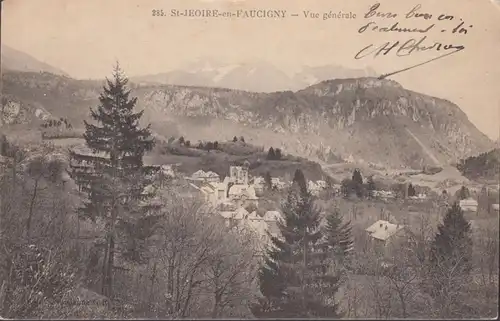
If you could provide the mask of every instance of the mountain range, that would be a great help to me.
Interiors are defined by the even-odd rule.
[[[261,93],[219,88],[130,83],[134,95],[138,97],[138,107],[145,110],[143,121],[152,124],[152,128],[158,137],[185,136],[193,142],[200,140],[219,140],[230,139],[234,136],[244,136],[246,141],[266,148],[279,147],[285,152],[327,162],[352,161],[393,168],[409,167],[418,168],[428,165],[442,165],[489,150],[494,147],[494,143],[473,125],[459,107],[448,101],[408,90],[392,80],[381,80],[371,77],[327,80],[296,91],[280,91],[269,93]],[[89,107],[95,107],[104,81],[77,80],[49,73],[37,73],[6,71],[2,73],[3,83],[2,123],[30,123],[44,117],[64,117],[71,121],[74,127],[83,127],[82,120],[89,117]]]
[[[341,78],[349,78],[373,76],[378,76],[373,69],[350,69],[335,65],[315,66],[303,66],[301,70],[293,73],[288,73],[267,62],[257,61],[241,64],[227,64],[212,58],[203,58],[169,72],[135,77],[131,77],[131,81],[142,84],[160,84],[222,88],[242,90],[256,92],[267,92],[291,90],[295,91],[328,79]]]
[[[472,124],[459,107],[448,101],[408,90],[395,81],[377,79],[373,70],[352,70],[336,66],[306,67],[293,74],[288,74],[270,64],[260,61],[247,64],[225,64],[213,58],[206,58],[181,67],[178,71],[142,77],[132,77],[130,85],[138,99],[138,107],[145,110],[143,121],[151,124],[156,136],[162,138],[184,135],[193,140],[221,140],[243,135],[248,142],[266,147],[280,147],[283,151],[325,162],[354,161],[379,166],[420,168],[426,165],[443,165],[490,150],[496,145]],[[2,45],[2,66],[3,94],[0,115],[0,125],[19,123],[31,124],[48,117],[63,117],[71,121],[76,128],[83,127],[82,119],[88,119],[90,107],[96,107],[103,80],[79,80],[71,78],[63,71],[39,61],[29,55]]]
[[[1,66],[2,70],[12,70],[30,72],[49,72],[58,75],[69,76],[67,73],[57,68],[45,63],[40,61],[33,57],[23,52],[2,44],[1,47]]]

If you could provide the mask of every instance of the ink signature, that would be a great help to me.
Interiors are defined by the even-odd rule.
[[[366,57],[370,55],[374,57],[381,55],[387,55],[392,52],[397,56],[401,57],[410,55],[415,52],[428,51],[432,50],[437,51],[445,51],[452,50],[459,51],[465,48],[463,45],[458,45],[450,44],[444,45],[438,42],[434,42],[434,44],[430,45],[425,45],[424,42],[427,38],[427,35],[419,39],[410,39],[405,42],[398,41],[392,42],[387,42],[379,46],[374,46],[374,44],[370,44],[362,49],[356,54],[354,58],[358,60]]]

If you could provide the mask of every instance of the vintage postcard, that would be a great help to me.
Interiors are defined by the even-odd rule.
[[[500,136],[500,1],[496,0],[300,0],[2,0],[1,5],[0,158],[0,319],[174,319],[193,318],[290,319],[421,319],[496,318],[498,310]]]

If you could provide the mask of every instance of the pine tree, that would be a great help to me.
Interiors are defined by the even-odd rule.
[[[241,136],[240,139],[241,142],[245,143],[245,140],[243,136]]]
[[[274,147],[270,147],[268,151],[267,158],[269,160],[274,160],[276,157],[275,152],[273,148]]]
[[[234,136],[232,141],[235,142],[239,141],[237,140],[239,139],[235,136]]]
[[[431,295],[441,304],[445,315],[449,317],[450,305],[456,303],[456,296],[459,292],[461,286],[465,285],[472,268],[472,244],[470,223],[465,218],[463,212],[458,204],[454,203],[451,208],[447,211],[442,224],[438,225],[438,231],[431,246],[429,259]]]
[[[334,296],[338,289],[339,277],[330,271],[319,241],[323,237],[319,226],[320,220],[320,212],[314,204],[314,199],[309,191],[302,189],[298,182],[290,190],[286,200],[282,206],[283,222],[278,222],[281,237],[270,236],[272,244],[265,258],[265,265],[260,269],[259,277],[261,292],[265,298],[258,307],[253,310],[257,317],[301,318],[318,317],[339,317],[338,306],[335,302]]]
[[[130,92],[126,85],[128,81],[117,64],[114,70],[113,79],[108,79],[99,98],[100,103],[96,110],[90,109],[91,117],[97,124],[91,124],[84,121],[86,129],[84,137],[87,146],[93,153],[87,154],[78,152],[74,150],[70,151],[71,163],[70,175],[87,197],[85,204],[78,210],[82,219],[101,220],[105,223],[105,233],[104,237],[105,249],[102,271],[102,293],[107,296],[112,296],[112,274],[115,257],[117,238],[124,233],[129,246],[122,252],[132,258],[138,260],[138,247],[150,231],[147,227],[154,221],[154,216],[147,215],[152,209],[142,206],[142,201],[153,195],[144,192],[145,187],[152,183],[152,178],[159,168],[144,166],[142,159],[144,154],[152,149],[154,144],[149,127],[139,129],[139,121],[144,111],[133,113],[138,98],[130,98]]]

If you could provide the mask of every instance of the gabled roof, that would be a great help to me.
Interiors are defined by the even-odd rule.
[[[205,173],[205,177],[218,177],[220,176],[216,173],[211,171],[209,171]]]
[[[384,220],[379,220],[373,224],[366,229],[367,232],[370,233],[370,236],[376,239],[382,240],[384,241],[388,239],[404,228],[404,226],[402,225],[396,225]]]

